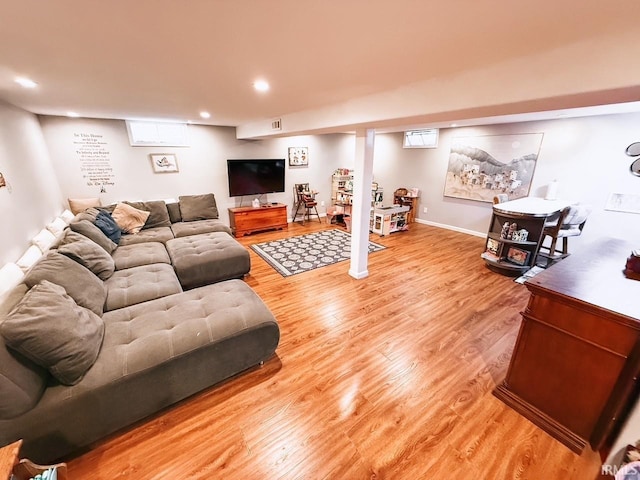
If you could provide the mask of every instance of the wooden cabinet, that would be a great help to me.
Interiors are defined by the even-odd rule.
[[[268,204],[257,208],[251,207],[245,207],[229,208],[230,226],[235,237],[238,237],[260,231],[275,229],[284,229],[288,227],[286,205],[282,204]]]
[[[491,269],[506,275],[518,276],[530,269],[535,263],[543,237],[544,224],[558,217],[561,211],[567,204],[566,202],[545,200],[541,198],[527,197],[512,201],[494,205],[486,242],[485,249],[481,256]]]
[[[412,223],[415,221],[418,204],[419,196],[404,195],[400,195],[394,194],[394,204],[398,205],[407,206],[410,208],[406,215],[406,219],[407,223]]]
[[[640,310],[637,299],[640,294],[640,282],[626,278],[623,273],[625,262],[634,246],[622,240],[605,239],[565,259],[524,283],[531,293],[527,307],[523,313],[521,326],[505,380],[494,392],[496,396],[579,454],[588,442],[595,450],[611,442],[611,434],[624,419],[624,412],[629,410],[637,393],[637,379],[639,374],[640,340]]]

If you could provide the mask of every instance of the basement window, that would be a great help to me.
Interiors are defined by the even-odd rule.
[[[126,120],[127,129],[131,146],[157,146],[186,147],[190,146],[188,136],[187,124],[182,123],[151,122]]]
[[[439,129],[424,129],[422,130],[412,130],[404,132],[404,137],[403,148],[437,148]]]

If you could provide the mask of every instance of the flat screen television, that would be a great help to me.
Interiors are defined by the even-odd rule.
[[[227,162],[229,193],[229,197],[265,194],[285,191],[285,159],[228,159]]]

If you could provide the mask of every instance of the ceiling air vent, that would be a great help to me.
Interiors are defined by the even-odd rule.
[[[271,126],[272,130],[282,130],[281,121],[281,119],[279,118],[272,121]]]

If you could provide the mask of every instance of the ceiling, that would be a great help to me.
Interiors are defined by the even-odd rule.
[[[491,65],[502,65],[623,32],[639,32],[640,4],[637,0],[539,0],[535,2],[500,0],[450,1],[410,0],[176,0],[0,0],[0,99],[36,114],[65,115],[71,110],[85,117],[190,121],[203,124],[237,126],[303,112],[319,116],[359,98],[375,98],[410,85],[451,78]],[[393,120],[380,122],[387,130],[421,122],[418,115],[393,111]],[[483,118],[499,118],[524,112],[503,107],[478,111]],[[35,89],[23,89],[13,81],[16,76],[26,76],[39,83]],[[266,93],[255,92],[251,85],[258,79],[268,80],[272,88]],[[592,107],[603,102],[586,100],[571,107]],[[326,131],[339,122],[326,120],[322,127]],[[212,113],[207,121],[198,117],[202,110]],[[634,78],[625,85],[640,86],[640,78]],[[588,63],[590,58],[578,58],[577,63]],[[450,119],[441,115],[442,125]]]

